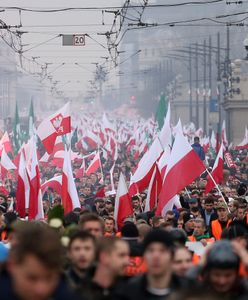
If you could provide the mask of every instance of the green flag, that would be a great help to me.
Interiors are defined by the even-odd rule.
[[[167,112],[168,106],[168,102],[166,97],[165,94],[161,94],[160,99],[157,110],[156,115],[156,120],[158,124],[159,128],[159,130],[161,130],[163,126],[165,117]]]
[[[15,148],[15,152],[17,153],[20,148],[22,144],[22,140],[21,129],[19,115],[18,110],[18,106],[16,101],[16,106],[15,115],[13,131],[13,136]]]
[[[33,100],[31,99],[30,107],[29,112],[29,138],[31,138],[33,136],[34,132],[34,111],[33,104]]]

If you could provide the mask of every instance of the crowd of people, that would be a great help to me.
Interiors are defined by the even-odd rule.
[[[180,205],[166,212],[164,216],[155,215],[156,206],[152,211],[145,211],[147,191],[131,196],[133,214],[125,219],[122,228],[117,228],[114,212],[116,191],[120,173],[124,173],[127,184],[139,160],[120,146],[111,181],[110,170],[113,165],[113,158],[101,158],[102,169],[88,176],[84,175],[75,180],[81,206],[64,216],[61,197],[56,190],[49,188],[43,193],[43,205],[45,220],[29,222],[20,218],[15,210],[16,182],[14,178],[3,180],[0,189],[0,299],[5,300],[17,299],[28,300],[69,299],[118,299],[122,300],[143,299],[151,300],[174,299],[248,299],[248,193],[247,150],[231,152],[236,165],[236,169],[230,169],[225,165],[223,182],[220,186],[221,194],[217,188],[205,196],[206,174],[199,178],[180,193]],[[41,178],[43,182],[62,171],[57,167],[47,165],[41,167]],[[205,152],[200,148],[195,150],[203,161],[205,158]],[[79,167],[80,163],[75,161],[73,165],[74,174]],[[213,161],[210,156],[208,164],[213,165]],[[104,194],[100,192],[104,187]]]

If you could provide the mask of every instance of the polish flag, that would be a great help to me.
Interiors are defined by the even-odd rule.
[[[30,189],[29,182],[26,167],[23,151],[21,151],[18,171],[18,175],[16,193],[16,210],[21,218],[25,218],[26,214],[26,208],[28,208],[29,200],[29,187]]]
[[[103,114],[102,123],[102,128],[106,131],[104,132],[108,132],[109,131],[114,133],[116,131],[115,128],[114,124],[111,123],[108,119],[105,113]]]
[[[156,163],[153,173],[148,189],[144,212],[150,211],[154,209],[157,204],[158,197],[161,191],[162,185],[162,178],[158,167]]]
[[[41,140],[48,154],[51,154],[53,151],[56,139],[59,136],[61,136],[71,132],[71,125],[70,106],[68,102],[67,104],[55,113],[49,117],[42,121],[37,130],[37,133]]]
[[[29,207],[28,214],[29,220],[37,220],[44,219],[44,214],[42,201],[42,197],[40,185],[40,173],[38,163],[37,152],[35,138],[34,136],[30,139],[30,143],[28,144],[28,148],[29,148],[27,152],[30,156],[26,156],[28,157],[27,164],[27,171],[29,180],[30,188],[29,203]]]
[[[2,150],[4,149],[6,153],[13,153],[12,145],[8,134],[9,133],[5,132],[0,141],[0,155],[2,154]]]
[[[119,231],[122,227],[125,219],[130,216],[133,216],[133,210],[130,196],[129,195],[124,176],[121,172],[120,174],[119,181],[116,195],[114,211],[114,218],[116,222],[117,230]]]
[[[91,162],[86,171],[86,175],[89,176],[91,174],[96,172],[101,166],[101,164],[99,152],[98,151],[94,158]]]
[[[48,188],[52,188],[54,190],[59,194],[61,195],[62,191],[62,176],[60,175],[61,176],[57,176],[52,178],[45,182],[41,185],[41,189],[43,194],[47,191]]]
[[[135,194],[136,194],[137,188],[138,187],[139,192],[141,192],[149,186],[150,180],[152,176],[156,161],[158,160],[161,155],[163,151],[163,149],[161,143],[158,138],[156,138],[148,151],[144,154],[139,163],[138,167],[130,180],[130,183],[129,192],[131,196]]]
[[[1,159],[1,164],[0,162],[1,168],[1,175],[2,179],[5,179],[7,175],[8,171],[12,170],[16,170],[17,169],[16,167],[7,154],[5,150],[5,149],[2,150]]]
[[[155,215],[161,215],[163,209],[172,198],[188,185],[192,183],[195,179],[203,173],[205,169],[204,165],[188,142],[187,140],[181,132],[178,132],[176,136],[166,170],[165,174],[165,178],[159,198],[158,207]]]
[[[63,167],[62,180],[62,195],[61,193],[62,198],[62,202],[64,209],[65,214],[71,213],[70,212],[74,209],[80,207],[80,204],[73,176],[71,163],[69,151],[65,150],[65,154]]]
[[[219,151],[214,164],[211,174],[214,180],[215,181],[213,181],[209,175],[207,184],[205,188],[205,194],[208,194],[215,186],[215,183],[217,184],[219,184],[222,182],[223,178],[223,159],[224,147],[222,143],[219,150]]]
[[[91,130],[87,130],[87,131],[85,135],[84,140],[88,145],[90,148],[94,149],[98,147],[102,143],[100,138],[92,131]]]
[[[40,157],[39,163],[45,166],[48,166],[50,159],[51,156],[46,152],[45,153],[41,158]]]
[[[78,178],[82,178],[84,176],[86,168],[85,167],[85,161],[83,158],[82,166],[81,164],[80,168],[76,170],[75,177]]]
[[[210,145],[209,137],[204,137],[202,141],[202,146],[203,148],[205,153],[207,153],[209,149]]]
[[[248,129],[247,126],[245,130],[245,134],[244,138],[241,143],[236,146],[235,149],[236,150],[241,150],[248,149]]]

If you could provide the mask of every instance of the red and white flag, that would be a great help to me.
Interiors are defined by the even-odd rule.
[[[16,167],[7,154],[5,150],[5,149],[2,150],[1,159],[1,164],[0,162],[1,168],[1,175],[2,179],[5,179],[7,176],[8,171],[12,170],[16,170],[17,169]]]
[[[28,157],[27,164],[27,171],[29,180],[30,188],[29,201],[29,205],[28,214],[29,220],[37,220],[44,219],[44,214],[42,201],[42,197],[40,185],[40,173],[38,163],[36,144],[34,136],[30,139],[30,143],[28,144],[28,148],[29,148],[27,152],[31,156],[26,156]]]
[[[128,216],[133,216],[133,210],[130,196],[129,195],[124,176],[121,172],[120,174],[119,181],[116,195],[114,211],[114,217],[116,222],[117,230],[119,230],[122,228],[125,218],[130,217]]]
[[[64,162],[63,166],[62,181],[62,202],[64,209],[65,214],[71,213],[70,212],[74,209],[80,207],[80,204],[73,176],[69,151],[65,150]]]
[[[16,191],[16,210],[21,218],[25,218],[26,214],[26,208],[28,207],[29,201],[29,183],[24,156],[23,151],[21,151],[20,156],[18,172],[17,186]]]
[[[205,194],[207,194],[215,187],[215,183],[218,184],[219,184],[222,182],[223,178],[223,158],[224,148],[222,143],[219,150],[219,151],[214,164],[211,174],[212,178],[209,175],[207,184],[205,188]],[[214,181],[212,179],[213,177]]]
[[[59,136],[64,135],[71,132],[71,125],[70,106],[68,102],[67,104],[55,113],[49,117],[42,121],[37,130],[37,134],[41,140],[48,154],[51,154],[53,151],[56,139]]]
[[[108,119],[105,113],[103,115],[102,122],[102,126],[103,130],[107,131],[106,132],[110,131],[111,132],[115,132],[115,128],[114,124],[111,123]]]
[[[179,131],[176,136],[174,143],[165,173],[165,177],[161,192],[159,198],[158,207],[156,213],[157,215],[161,215],[163,209],[172,198],[188,185],[192,183],[195,179],[203,173],[205,169],[204,165],[200,159],[181,132]]]
[[[101,166],[101,164],[100,155],[98,151],[97,153],[91,162],[86,171],[86,175],[89,176],[90,174],[95,173]]]
[[[137,193],[137,187],[139,192],[141,192],[149,186],[150,180],[152,176],[156,161],[158,160],[163,151],[163,149],[160,140],[156,138],[148,151],[143,155],[135,172],[132,177],[131,176],[130,183],[129,192],[131,196]]]
[[[241,143],[236,146],[235,149],[236,150],[243,150],[248,149],[248,129],[247,126],[245,130],[245,134],[244,138]]]
[[[0,155],[2,154],[2,150],[4,149],[6,153],[13,153],[12,145],[8,134],[9,133],[5,132],[0,141]]]
[[[162,178],[158,167],[156,163],[153,173],[148,189],[145,206],[144,212],[145,212],[153,210],[156,205],[157,205],[158,197],[161,191],[162,185]]]
[[[76,170],[75,177],[78,178],[82,178],[84,176],[86,168],[85,167],[85,159],[83,159],[82,164],[79,169]]]
[[[61,176],[57,176],[52,178],[45,182],[41,185],[41,189],[43,194],[47,191],[48,188],[52,188],[54,190],[60,195],[62,194],[62,176],[60,175]]]

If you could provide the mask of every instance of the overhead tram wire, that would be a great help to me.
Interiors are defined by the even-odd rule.
[[[7,10],[15,10],[28,12],[41,13],[53,13],[70,11],[91,10],[97,10],[120,9],[123,7],[121,6],[106,6],[98,7],[100,6],[90,7],[70,7],[66,8],[48,9],[27,8],[15,6],[1,6],[0,9]],[[220,3],[224,3],[227,1],[225,0],[210,0],[206,1],[191,1],[179,3],[163,4],[149,4],[145,7],[150,8],[161,8],[166,7],[164,8],[173,7],[177,7],[191,5],[206,5]],[[130,5],[129,8],[143,8],[143,5]]]

